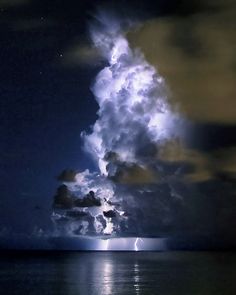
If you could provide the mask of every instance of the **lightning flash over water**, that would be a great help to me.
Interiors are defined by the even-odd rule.
[[[138,248],[138,244],[141,240],[142,243],[144,241],[140,238],[136,238],[134,245],[134,250],[137,251],[141,250],[142,249]]]

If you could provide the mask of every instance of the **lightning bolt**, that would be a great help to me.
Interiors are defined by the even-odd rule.
[[[136,238],[134,245],[134,250],[136,251],[140,251],[140,249],[138,247],[138,243],[139,241],[143,242],[143,239],[139,238]]]
[[[136,238],[134,245],[134,249],[135,251],[139,251],[138,246],[138,241],[141,240],[140,238]]]
[[[109,240],[108,238],[105,242],[104,249],[104,251],[108,251],[109,245]]]

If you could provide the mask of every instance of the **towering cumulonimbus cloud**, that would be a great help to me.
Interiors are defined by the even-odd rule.
[[[88,134],[82,133],[85,151],[92,157],[97,165],[97,170],[93,172],[87,170],[80,172],[65,170],[57,177],[62,183],[54,197],[52,220],[55,225],[54,235],[81,236],[109,238],[118,237],[129,237],[133,242],[133,250],[138,250],[144,237],[161,237],[179,240],[182,248],[182,242],[188,240],[192,246],[192,241],[206,241],[212,245],[214,241],[228,245],[235,245],[235,211],[236,206],[235,167],[235,146],[227,146],[223,148],[210,150],[198,148],[201,144],[201,139],[193,129],[199,127],[197,122],[189,122],[173,109],[173,102],[170,98],[169,92],[164,80],[155,68],[146,61],[139,49],[131,48],[123,25],[101,15],[97,23],[90,28],[93,44],[103,57],[105,66],[96,77],[92,90],[99,107],[97,120]],[[105,249],[110,249],[108,240],[102,240]]]
[[[98,29],[91,29],[92,39],[95,45],[109,62],[109,66],[105,67],[98,75],[92,89],[99,106],[98,114],[99,118],[94,125],[92,134],[88,135],[84,135],[86,151],[89,151],[97,162],[101,173],[105,175],[112,173],[109,168],[109,163],[114,162],[115,159],[124,162],[135,163],[139,165],[145,165],[147,160],[145,156],[150,157],[150,151],[154,152],[156,144],[161,140],[169,138],[173,136],[174,126],[176,118],[171,111],[167,99],[167,89],[163,78],[157,73],[155,68],[148,64],[140,51],[136,49],[131,51],[127,40],[117,24],[111,24],[104,21],[103,26]]]
[[[54,200],[54,212],[52,218],[56,225],[56,230],[74,234],[101,235],[135,235],[154,234],[165,225],[169,223],[170,211],[167,195],[171,196],[170,188],[164,184],[163,179],[168,171],[158,159],[158,147],[171,139],[181,136],[181,130],[176,127],[181,119],[172,111],[168,102],[168,90],[164,80],[146,60],[139,50],[131,48],[119,22],[112,22],[105,17],[100,17],[99,22],[90,28],[92,41],[107,61],[107,66],[98,73],[92,90],[99,107],[97,120],[94,125],[90,134],[83,133],[84,147],[97,163],[98,171],[91,173],[87,170],[74,175],[72,171],[64,172],[59,178],[66,183],[59,188]]]

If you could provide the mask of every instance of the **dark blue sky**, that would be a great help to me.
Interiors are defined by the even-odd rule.
[[[1,105],[0,109],[1,127],[1,165],[0,169],[1,181],[1,209],[0,223],[11,227],[15,230],[24,230],[29,227],[31,231],[36,218],[41,226],[47,224],[50,217],[49,210],[56,185],[56,177],[64,167],[83,169],[88,165],[88,161],[81,152],[80,132],[88,128],[96,118],[96,104],[92,97],[90,89],[91,80],[97,70],[93,68],[79,68],[62,66],[62,55],[75,37],[86,38],[86,8],[78,12],[78,20],[64,16],[62,7],[56,7],[56,3],[50,8],[47,2],[38,9],[37,1],[31,3],[14,6],[3,6],[1,13],[1,45],[0,54],[1,62],[0,79]],[[31,26],[30,20],[38,19],[43,22],[47,22],[48,18],[53,19],[56,24]],[[21,28],[21,21],[26,22],[26,26]],[[68,14],[73,11],[68,4]],[[32,208],[39,206],[38,212]]]

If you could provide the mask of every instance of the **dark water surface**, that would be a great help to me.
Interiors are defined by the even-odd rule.
[[[93,252],[35,253],[26,253],[22,254],[16,253],[0,254],[0,294],[43,294],[96,295],[124,294],[173,295],[178,294],[185,295],[207,295],[212,294],[217,295],[236,294],[236,253],[212,252],[164,252],[160,253],[154,252]]]

